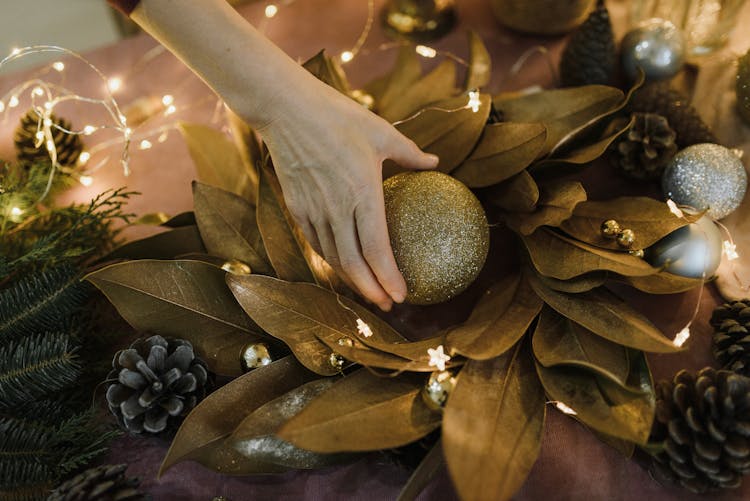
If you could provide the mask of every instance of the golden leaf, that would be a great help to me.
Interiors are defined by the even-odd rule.
[[[525,169],[511,178],[499,184],[492,187],[487,190],[487,197],[491,203],[507,211],[515,213],[529,213],[534,211],[540,196],[539,188],[534,180]],[[507,220],[511,220],[517,215],[513,214],[514,215]]]
[[[375,104],[375,109],[379,110],[390,105],[395,100],[399,99],[403,94],[405,90],[418,80],[422,73],[421,64],[413,46],[409,44],[405,44],[399,50],[398,55],[394,67],[391,71],[364,86],[364,90],[374,97]]]
[[[425,376],[406,374],[392,378],[381,378],[363,368],[337,382],[328,390],[314,400],[297,415],[283,425],[277,434],[280,438],[306,450],[325,453],[378,450],[398,447],[419,439],[439,426],[441,415],[430,410],[423,401],[420,394],[425,381]]]
[[[469,62],[464,83],[464,90],[480,89],[489,83],[492,73],[492,64],[491,57],[483,41],[475,31],[468,30],[470,56],[469,54]]]
[[[198,179],[202,182],[231,192],[251,200],[255,198],[254,190],[255,186],[247,174],[239,152],[231,140],[223,132],[203,125],[180,122],[178,128],[186,142],[191,157],[195,164]]]
[[[627,276],[643,276],[655,274],[659,271],[642,259],[625,252],[616,252],[589,245],[562,235],[546,227],[538,228],[532,235],[522,235],[522,239],[528,251],[534,266],[541,274],[561,280],[567,280],[590,272],[602,270],[611,271]]]
[[[258,169],[262,162],[262,154],[261,147],[254,131],[247,123],[229,108],[225,108],[226,110],[229,128],[236,147],[240,155],[249,183],[250,187],[247,191],[248,201],[253,205],[258,204],[256,200],[259,180]]]
[[[612,277],[614,280],[623,282],[639,290],[652,294],[673,294],[687,291],[703,285],[704,283],[703,279],[686,277],[669,273],[664,271],[653,275],[642,277],[624,277],[616,275]]]
[[[451,349],[471,359],[484,360],[494,358],[506,352],[517,343],[526,332],[533,319],[539,314],[543,304],[540,298],[534,293],[524,275],[515,274],[507,276],[495,283],[479,301],[466,322],[448,332],[447,343]]]
[[[665,236],[686,225],[697,220],[700,216],[691,215],[681,218],[672,213],[666,203],[647,197],[620,197],[605,201],[587,201],[577,205],[571,217],[560,225],[561,229],[575,238],[596,246],[615,250],[619,248],[617,242],[604,237],[601,232],[601,226],[604,221],[612,219],[616,220],[622,229],[628,228],[634,231],[636,238],[633,248],[644,249],[652,245]]]
[[[384,119],[390,122],[402,120],[428,105],[448,98],[454,94],[455,90],[456,71],[455,64],[452,60],[447,59],[442,62],[432,71],[407,87],[397,96],[393,99],[380,104],[379,113]]]
[[[273,269],[270,265],[257,223],[255,207],[241,197],[212,186],[194,182],[193,189],[195,215],[202,238],[209,253],[227,260],[237,260],[248,264],[254,273],[273,274]]]
[[[127,322],[138,330],[151,332],[167,337],[183,338],[191,342],[199,356],[205,360],[211,371],[228,376],[236,376],[243,373],[240,363],[241,349],[245,344],[267,339],[261,336],[260,330],[241,309],[224,282],[225,272],[214,266],[197,261],[181,260],[171,261],[139,260],[114,264],[89,274],[85,278],[101,290]]]
[[[267,402],[274,400],[295,388],[313,380],[316,376],[302,367],[293,357],[289,356],[265,366],[260,367],[235,379],[206,397],[188,416],[180,427],[163,461],[158,474],[160,476],[172,466],[186,460],[194,460],[211,469],[226,474],[270,473],[284,471],[288,468],[254,458],[248,458],[238,453],[226,439],[247,416]]]
[[[556,292],[546,287],[533,277],[530,277],[530,282],[536,293],[543,299],[545,303],[562,315],[598,335],[615,343],[648,352],[665,353],[676,353],[682,349],[669,340],[650,321],[612,293],[602,288],[588,292],[572,295]]]
[[[518,347],[497,358],[484,361],[469,361],[460,372],[456,386],[448,400],[444,415],[442,433],[444,453],[452,480],[461,498],[468,500],[509,500],[523,484],[539,454],[545,421],[545,395],[534,369],[531,355],[526,347]]]
[[[576,294],[589,291],[605,284],[610,275],[607,271],[598,271],[589,273],[567,280],[561,280],[541,275],[534,270],[537,279],[550,289],[561,292]]]
[[[524,170],[538,155],[546,139],[546,129],[542,123],[521,123],[501,122],[485,126],[481,139],[469,158],[455,169],[452,175],[471,188],[477,188],[486,187],[504,181]]]
[[[540,226],[558,226],[564,221],[571,217],[576,206],[587,199],[587,194],[580,182],[570,181],[552,181],[541,186],[536,209],[533,213],[522,213],[514,214],[512,218],[508,218],[508,226],[524,235],[529,235],[535,232]]]
[[[350,93],[349,85],[343,70],[338,62],[326,54],[324,50],[321,51],[304,63],[303,67],[313,74],[318,79],[342,93],[348,96]]]
[[[197,226],[190,225],[180,227],[141,239],[129,242],[117,248],[101,260],[105,262],[118,259],[172,259],[181,255],[193,253],[202,253],[206,251]]]
[[[193,211],[187,211],[178,214],[172,217],[168,220],[162,224],[162,226],[172,228],[177,228],[185,226],[196,225],[195,215]]]
[[[438,155],[440,160],[437,170],[442,172],[449,173],[465,160],[474,148],[482,133],[490,110],[490,100],[488,95],[480,95],[480,106],[477,112],[466,106],[468,98],[464,95],[439,102],[396,126],[399,131],[411,139],[424,151]],[[401,171],[393,162],[385,162],[384,167],[384,176],[388,177]]]

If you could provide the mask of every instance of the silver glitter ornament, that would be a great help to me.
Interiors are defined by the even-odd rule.
[[[721,263],[723,238],[721,232],[715,223],[707,216],[703,216],[696,223],[690,224],[676,230],[660,240],[646,250],[646,259],[654,267],[664,267],[667,272],[686,277],[697,278],[711,278]]]
[[[434,410],[441,410],[444,406],[448,398],[455,387],[456,383],[456,377],[449,371],[436,371],[431,374],[429,379],[422,391],[422,397],[427,406]]]
[[[637,79],[639,66],[643,71],[647,80],[656,81],[670,78],[679,72],[685,62],[685,42],[683,34],[674,24],[669,21],[658,18],[653,18],[642,23],[626,34],[621,43],[622,65],[627,76],[632,80]]]
[[[691,207],[699,211],[707,210],[707,214],[716,220],[724,218],[738,208],[745,195],[747,184],[747,174],[739,157],[728,148],[716,144],[704,143],[687,147],[679,152],[666,167],[662,179],[662,187],[664,195],[679,204]]]
[[[263,343],[252,343],[243,348],[241,355],[241,360],[244,371],[247,371],[270,364],[273,360],[270,354],[268,347]]]
[[[472,283],[483,267],[489,248],[489,228],[484,210],[477,198],[463,183],[448,175],[435,171],[399,173],[383,183],[386,214],[391,243],[397,264],[407,284],[406,302],[413,304],[434,304],[448,300],[464,290]]]

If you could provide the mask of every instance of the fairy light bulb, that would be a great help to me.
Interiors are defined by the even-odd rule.
[[[342,62],[343,63],[347,63],[354,59],[354,54],[350,51],[345,51],[341,53],[340,58]]]
[[[83,134],[86,135],[90,135],[98,129],[95,126],[91,125],[86,125],[83,129]]]
[[[14,96],[11,96],[8,102],[8,107],[13,108],[14,108],[19,105],[19,100],[17,96],[16,95],[12,95]]]
[[[60,72],[61,72],[65,69],[65,65],[64,63],[60,61],[57,61],[52,64],[52,68],[57,71]]]
[[[0,101],[0,113],[4,112],[5,110],[5,103],[2,101]]]
[[[268,18],[273,18],[278,12],[278,8],[275,4],[270,4],[265,7],[264,13],[267,19]]]
[[[44,109],[48,111],[52,110],[52,109],[54,106],[52,102],[47,101],[47,102],[44,103]]]
[[[172,105],[174,101],[174,97],[169,94],[167,94],[162,97],[161,101],[164,106],[168,106]]]
[[[15,217],[17,217],[23,214],[23,210],[18,207],[12,207],[10,211],[10,214]]]
[[[81,175],[79,178],[79,182],[84,186],[86,187],[90,187],[93,183],[93,177],[91,176],[85,175]]]
[[[437,51],[433,48],[423,45],[417,45],[415,48],[416,53],[424,57],[428,58],[432,58],[436,57]]]
[[[150,149],[152,147],[152,143],[148,140],[145,139],[140,142],[139,147],[142,150]]]
[[[13,47],[10,52],[11,56],[15,56],[19,54],[21,51],[21,49],[17,47]]]
[[[690,324],[688,324],[680,331],[676,335],[673,341],[674,346],[678,347],[682,347],[689,338],[691,334],[690,329]]]
[[[54,141],[50,139],[46,143],[46,147],[49,152],[51,152],[55,150],[55,145]]]
[[[44,94],[44,90],[40,87],[35,87],[32,92],[33,95],[39,96],[43,96]]]
[[[736,248],[736,244],[728,240],[724,240],[722,245],[723,247],[723,251],[727,259],[727,260],[731,261],[735,260],[739,258],[739,254],[737,252]]]
[[[479,96],[479,91],[469,91],[469,99],[467,105],[467,107],[471,108],[472,112],[477,113],[479,110],[481,103]]]
[[[121,89],[122,85],[122,81],[121,78],[117,77],[111,77],[107,82],[107,86],[110,92],[114,93]]]
[[[577,415],[577,412],[573,409],[564,403],[559,401],[555,401],[554,404],[556,408],[565,414],[570,415]]]
[[[164,113],[165,117],[166,116],[170,115],[176,112],[176,107],[173,105],[169,105],[166,109]]]
[[[44,139],[44,132],[42,131],[37,131],[35,135],[36,139],[40,141]]]
[[[81,165],[85,165],[89,160],[91,156],[89,152],[85,151],[83,151],[79,156],[78,160],[78,164]]]
[[[52,125],[52,120],[49,118],[44,118],[43,123],[44,127],[51,127]]]

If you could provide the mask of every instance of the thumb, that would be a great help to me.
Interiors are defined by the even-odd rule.
[[[436,155],[423,152],[413,141],[399,134],[391,144],[388,152],[387,157],[399,164],[401,167],[413,169],[433,169],[438,166],[439,160],[438,156]]]

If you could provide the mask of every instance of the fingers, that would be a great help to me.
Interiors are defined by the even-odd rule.
[[[405,299],[407,292],[407,287],[402,275],[397,266],[390,242],[385,213],[382,189],[376,189],[372,195],[364,198],[356,208],[355,215],[358,236],[363,256],[380,284],[394,301],[400,303]]]
[[[438,166],[439,159],[436,155],[423,152],[413,141],[398,133],[387,147],[386,156],[397,163],[404,168],[419,169],[432,169]]]

